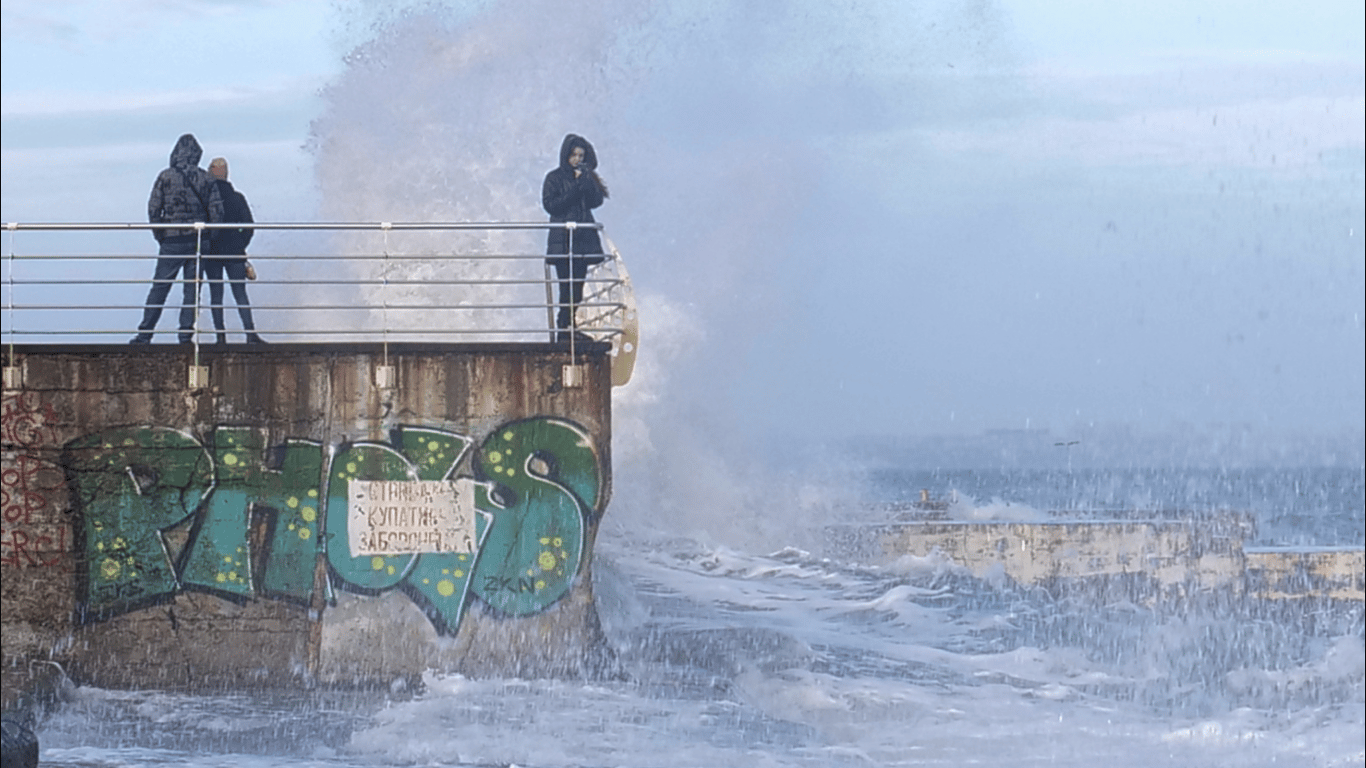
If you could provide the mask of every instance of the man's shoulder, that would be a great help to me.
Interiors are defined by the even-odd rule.
[[[225,200],[231,197],[245,201],[245,197],[241,191],[236,188],[230,180],[214,178],[214,182],[218,189],[221,195]]]
[[[235,222],[252,222],[252,217],[250,208],[244,195],[230,185],[218,187],[224,208],[224,221]]]

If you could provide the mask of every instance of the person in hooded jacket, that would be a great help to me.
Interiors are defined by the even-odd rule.
[[[560,149],[558,167],[547,174],[543,184],[542,203],[552,223],[567,222],[594,223],[592,209],[599,207],[609,195],[606,186],[596,172],[598,162],[593,146],[584,138],[572,133],[565,136]],[[551,228],[548,233],[546,263],[555,268],[559,287],[558,310],[556,320],[557,340],[567,340],[567,335],[574,326],[574,310],[582,302],[584,283],[588,268],[604,261],[603,250],[598,230],[589,228],[577,228],[571,231],[566,228]]]
[[[202,261],[203,274],[209,283],[211,313],[219,344],[226,344],[223,299],[223,275],[226,270],[248,344],[261,344],[266,343],[255,331],[252,313],[246,289],[247,269],[246,249],[254,234],[253,228],[214,229],[206,257]],[[211,160],[208,170],[223,202],[225,222],[254,223],[252,213],[245,196],[228,181],[228,165],[225,158],[219,157]]]
[[[156,177],[148,202],[148,219],[151,224],[204,222],[215,223],[223,221],[224,209],[220,194],[210,175],[198,165],[203,150],[193,134],[184,134],[177,141],[171,153],[169,166]],[[166,298],[178,273],[183,273],[184,291],[179,320],[179,342],[193,343],[193,328],[197,298],[198,254],[208,238],[201,244],[200,233],[194,228],[157,227],[152,231],[160,246],[151,289],[148,294],[139,333],[129,343],[138,344],[150,343]]]

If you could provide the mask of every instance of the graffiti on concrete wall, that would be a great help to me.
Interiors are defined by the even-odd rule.
[[[53,510],[61,508],[65,485],[60,467],[33,457],[20,454],[7,461],[0,478],[0,507],[3,511],[3,532],[0,536],[0,561],[10,567],[53,567],[63,563],[63,553],[70,551],[70,525],[63,519],[54,522],[53,518],[61,516]]]
[[[3,519],[3,528],[0,532],[0,562],[9,567],[26,568],[48,568],[60,565],[64,560],[63,554],[70,551],[70,525],[61,512],[66,509],[65,484],[62,470],[59,466],[32,455],[34,451],[55,446],[57,416],[51,404],[40,402],[34,393],[6,394],[0,406],[0,439],[4,445],[5,461],[0,473],[0,515]]]
[[[490,481],[480,488],[481,508],[496,510],[489,536],[475,570],[474,592],[495,608],[518,615],[540,610],[545,595],[557,598],[568,590],[584,548],[585,515],[579,513],[583,499],[597,499],[601,489],[601,473],[583,471],[597,465],[596,454],[586,435],[556,422],[538,420],[495,430],[486,440],[478,457],[477,471]]]
[[[448,430],[418,426],[397,427],[386,442],[351,442],[329,449],[318,442],[292,439],[271,447],[262,429],[219,425],[203,443],[184,432],[162,427],[119,427],[68,442],[62,457],[82,525],[78,538],[86,556],[77,601],[83,621],[96,621],[171,599],[180,590],[196,590],[237,601],[260,598],[310,601],[319,582],[328,595],[333,587],[371,596],[398,589],[422,608],[440,634],[455,633],[471,592],[505,615],[526,615],[546,609],[567,592],[582,562],[587,524],[601,511],[602,467],[590,435],[578,425],[562,419],[540,417],[506,423],[489,435],[470,459],[473,476],[457,476],[475,441]],[[316,579],[320,561],[327,578]],[[367,542],[362,550],[353,549],[353,541]]]
[[[56,440],[56,411],[50,403],[40,402],[36,394],[30,391],[4,395],[0,405],[0,443],[7,447],[20,447],[31,448],[54,444]]]

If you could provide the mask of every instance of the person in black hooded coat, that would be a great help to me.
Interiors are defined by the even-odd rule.
[[[154,183],[148,202],[148,221],[153,224],[206,222],[215,223],[224,221],[223,202],[211,176],[198,166],[203,150],[193,134],[184,134],[178,140],[170,155],[169,167],[161,171]],[[192,227],[182,228],[153,228],[153,234],[159,244],[159,255],[154,272],[153,283],[146,300],[143,318],[131,344],[150,344],[166,298],[178,274],[183,272],[184,290],[179,319],[179,339],[181,343],[191,343],[197,300],[198,253],[209,243],[206,235],[201,242],[200,232]]]
[[[560,149],[558,167],[547,174],[543,184],[542,203],[552,223],[565,222],[594,223],[592,209],[599,207],[608,196],[607,188],[596,172],[597,158],[593,146],[584,138],[572,133],[565,136]],[[589,267],[601,263],[604,259],[600,236],[596,229],[576,229],[571,232],[564,228],[551,228],[547,240],[547,263],[555,268],[559,284],[559,294],[556,327],[564,332],[574,326],[574,308],[582,302],[585,278]]]

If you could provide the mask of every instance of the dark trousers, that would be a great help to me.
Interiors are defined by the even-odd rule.
[[[225,330],[223,299],[224,295],[222,279],[225,271],[227,275],[242,323],[243,330],[249,333],[255,330],[245,283],[246,277],[246,260],[242,257],[230,257],[208,256],[201,260],[203,274],[208,282],[212,318],[215,329],[221,332]]]
[[[193,328],[197,299],[195,243],[193,239],[187,241],[167,239],[161,245],[153,277],[153,284],[146,299],[143,319],[138,327],[140,334],[150,337],[160,318],[164,304],[178,273],[183,273],[184,285],[182,304],[179,316],[179,329],[182,338],[188,338]]]
[[[558,310],[556,320],[556,329],[567,329],[574,326],[574,313],[578,304],[582,303],[586,275],[589,267],[602,262],[604,258],[600,253],[590,255],[560,256],[546,259],[555,269],[558,281]]]

